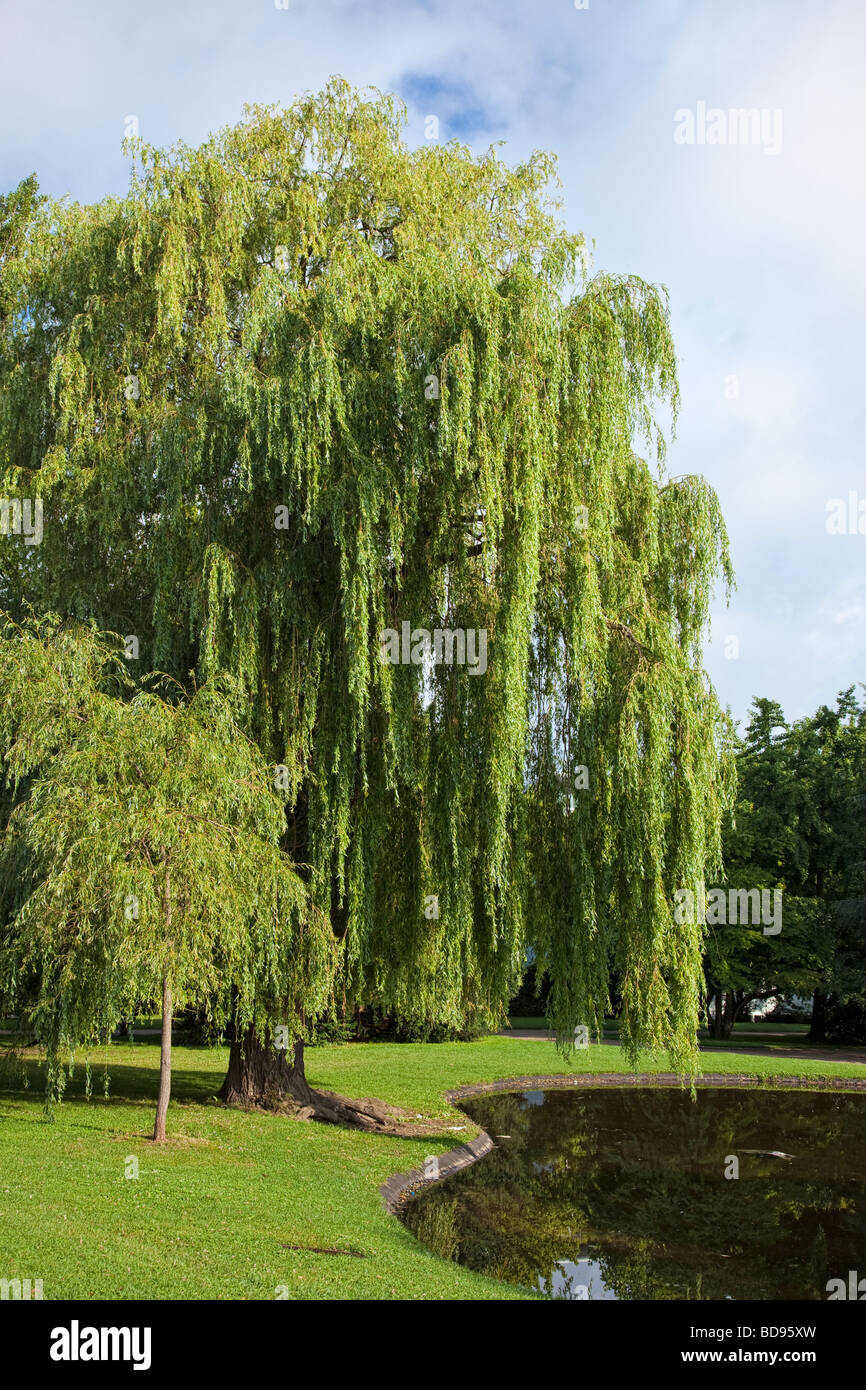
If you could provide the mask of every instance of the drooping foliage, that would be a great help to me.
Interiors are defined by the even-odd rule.
[[[284,1026],[296,1034],[305,1022],[291,1007],[326,1008],[333,975],[334,944],[325,919],[308,905],[305,886],[280,846],[285,813],[260,750],[235,724],[229,692],[203,686],[188,700],[166,702],[157,692],[136,689],[115,646],[85,628],[69,628],[47,619],[20,628],[6,619],[0,630],[0,764],[13,793],[24,780],[28,793],[18,798],[0,842],[0,923],[0,1004],[47,1047],[49,1098],[64,1090],[64,1062],[76,1049],[108,1037],[120,1017],[133,1018],[140,1002],[159,1001],[165,983],[176,1006],[204,1009],[218,1028],[231,1018],[237,1028],[272,1024],[260,1010],[263,999],[286,1000]]]
[[[3,542],[12,597],[138,637],[140,670],[233,672],[244,690],[246,727],[284,778],[287,848],[309,867],[310,890],[341,944],[342,995],[426,1023],[494,1022],[517,985],[528,944],[552,979],[551,1016],[561,1041],[603,1011],[611,962],[621,978],[625,1043],[670,1047],[677,1063],[691,1063],[701,977],[701,926],[673,923],[672,892],[718,868],[720,811],[730,795],[719,708],[700,661],[710,593],[719,574],[731,580],[724,526],[714,494],[699,477],[666,475],[664,423],[677,409],[675,359],[664,293],[632,276],[587,275],[582,238],[564,232],[546,192],[556,165],[541,153],[514,168],[457,144],[406,147],[399,102],[334,82],[286,110],[257,108],[197,149],[130,147],[134,167],[127,197],[34,209],[25,241],[2,273],[15,305],[2,322],[0,440],[7,493],[44,498],[44,541],[26,550],[20,536]],[[408,630],[486,632],[487,671],[442,661],[382,662],[381,633]],[[637,457],[642,438],[657,462]]]

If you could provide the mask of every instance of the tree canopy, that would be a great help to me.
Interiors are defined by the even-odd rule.
[[[566,232],[548,195],[556,161],[540,152],[514,167],[455,143],[408,148],[400,102],[334,81],[286,109],[257,107],[197,148],[132,146],[129,192],[91,205],[39,200],[29,185],[4,203],[0,223],[12,229],[0,270],[0,489],[44,501],[43,543],[3,538],[0,603],[19,619],[28,605],[133,637],[134,673],[233,677],[241,694],[241,724],[284,781],[286,845],[339,946],[340,995],[427,1023],[498,1023],[531,945],[551,981],[551,1020],[564,1046],[578,1023],[599,1025],[611,963],[619,973],[625,1046],[669,1047],[676,1066],[692,1067],[702,976],[702,925],[673,921],[673,890],[719,871],[721,815],[732,794],[723,720],[700,656],[714,583],[731,578],[724,525],[714,493],[699,476],[666,474],[666,431],[678,408],[675,359],[665,292],[631,275],[589,274],[582,237]],[[486,673],[418,651],[406,665],[381,660],[383,631],[486,633]],[[274,999],[272,1019],[301,1010],[302,1000]]]
[[[864,867],[866,863],[866,707],[853,686],[839,693],[835,707],[821,706],[815,714],[789,723],[777,701],[756,698],[744,736],[737,744],[738,791],[735,813],[723,839],[727,882],[748,887],[778,887],[783,894],[784,924],[778,935],[764,935],[761,930],[727,926],[708,935],[707,968],[708,991],[717,995],[716,1032],[729,1034],[732,1023],[751,999],[782,993],[815,993],[814,1038],[856,1042],[866,1037],[866,930]],[[724,1028],[720,1026],[724,997]]]

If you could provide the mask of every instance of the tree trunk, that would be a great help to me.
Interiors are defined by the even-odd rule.
[[[227,1104],[244,1108],[255,1107],[292,1113],[297,1119],[311,1119],[389,1134],[405,1134],[408,1112],[375,1099],[355,1099],[309,1087],[305,1074],[303,1040],[294,1040],[291,1063],[286,1050],[275,1050],[269,1035],[263,1039],[250,1027],[241,1038],[232,1042],[227,1074],[219,1097]]]
[[[731,1018],[731,1035],[734,1024],[742,1021],[744,1010],[751,998],[745,991],[735,991],[732,997],[734,1002],[734,1005]]]
[[[735,992],[730,991],[715,990],[713,996],[712,1037],[717,1040],[727,1040],[731,1038],[733,1025],[737,1017],[738,1007]]]
[[[826,1041],[827,996],[823,991],[815,989],[813,996],[813,1007],[810,1028],[807,1036],[809,1040],[819,1042]]]
[[[286,1050],[275,1050],[269,1037],[259,1038],[254,1028],[249,1028],[243,1036],[232,1040],[228,1071],[219,1097],[228,1104],[244,1107],[253,1106],[273,1107],[282,1100],[290,1099],[305,1107],[312,1103],[312,1094],[305,1078],[303,1041],[296,1039],[293,1049],[293,1061],[289,1063]]]
[[[728,991],[724,995],[725,1005],[723,1014],[722,1031],[721,1036],[723,1040],[730,1040],[732,1035],[732,1031],[736,1015],[736,997],[734,991]]]
[[[153,1137],[154,1141],[164,1141],[166,1137],[166,1117],[169,1104],[171,1085],[172,1004],[172,992],[169,978],[166,974],[163,980],[162,1001],[162,1023],[159,1092]]]
[[[170,965],[165,964],[162,985],[162,1016],[159,1090],[153,1138],[155,1142],[166,1141],[166,1117],[169,1103],[171,1086],[172,1000]],[[162,862],[166,867],[163,895],[164,924],[168,948],[166,957],[168,963],[171,959],[171,942],[172,908],[171,883],[167,852],[164,848],[161,853]]]

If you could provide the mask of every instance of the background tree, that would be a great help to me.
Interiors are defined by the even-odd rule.
[[[828,990],[832,995],[832,1013],[839,1021],[838,1040],[854,1041],[866,977],[866,922],[863,865],[866,854],[866,825],[861,809],[866,802],[864,710],[851,688],[839,695],[835,710],[823,705],[816,714],[789,726],[778,703],[758,698],[737,755],[738,791],[736,811],[725,837],[726,884],[744,888],[780,888],[783,893],[783,930],[773,937],[740,925],[717,927],[708,932],[705,966],[715,1036],[727,1037],[752,1000],[790,993],[814,993],[812,1038],[827,1039]]]
[[[737,745],[738,792],[736,808],[726,829],[724,886],[751,890],[784,888],[782,932],[764,936],[761,926],[729,923],[708,928],[705,964],[708,1006],[713,1036],[730,1039],[734,1023],[742,1020],[752,1002],[780,993],[812,991],[827,961],[819,949],[815,904],[797,904],[792,900],[791,868],[800,858],[798,818],[793,810],[799,798],[796,773],[788,744],[789,730],[779,703],[756,697],[743,739]]]
[[[822,705],[813,717],[797,722],[792,729],[792,748],[800,774],[801,803],[799,809],[802,852],[797,865],[797,892],[811,896],[823,906],[824,929],[832,952],[828,970],[813,1000],[812,1039],[839,1042],[866,1042],[866,806],[866,704],[852,686],[838,695],[835,709]]]
[[[419,1026],[478,1027],[500,1022],[530,944],[551,981],[550,1018],[564,1046],[579,1022],[599,1025],[613,959],[622,991],[621,1036],[628,1049],[669,1047],[676,1067],[692,1068],[701,983],[702,927],[672,922],[673,888],[709,876],[720,861],[720,817],[730,793],[719,706],[700,662],[710,595],[717,576],[731,576],[717,498],[700,478],[665,476],[663,425],[678,403],[665,293],[631,276],[585,275],[583,238],[564,232],[546,195],[556,163],[539,153],[514,168],[455,143],[409,150],[401,137],[406,114],[395,98],[354,92],[338,79],[285,110],[257,108],[197,149],[135,146],[129,194],[91,206],[49,204],[33,211],[3,333],[0,474],[8,491],[45,498],[45,539],[12,574],[17,599],[137,637],[141,671],[233,673],[243,693],[243,726],[286,780],[286,845],[340,946],[340,999],[377,1007]],[[416,656],[405,666],[380,661],[380,634],[408,629],[485,629],[490,645],[486,675]],[[225,1096],[248,1099],[299,1080],[263,1036],[251,1031],[235,1044]],[[657,468],[637,457],[641,438],[657,454]]]

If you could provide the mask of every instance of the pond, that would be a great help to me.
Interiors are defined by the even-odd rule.
[[[698,1089],[695,1100],[679,1090],[654,1088],[637,1091],[594,1089],[501,1093],[466,1101],[462,1108],[494,1139],[497,1148],[470,1167],[427,1189],[405,1206],[400,1218],[433,1251],[485,1274],[565,1299],[697,1299],[826,1300],[828,1280],[866,1272],[866,1096],[856,1094]]]

